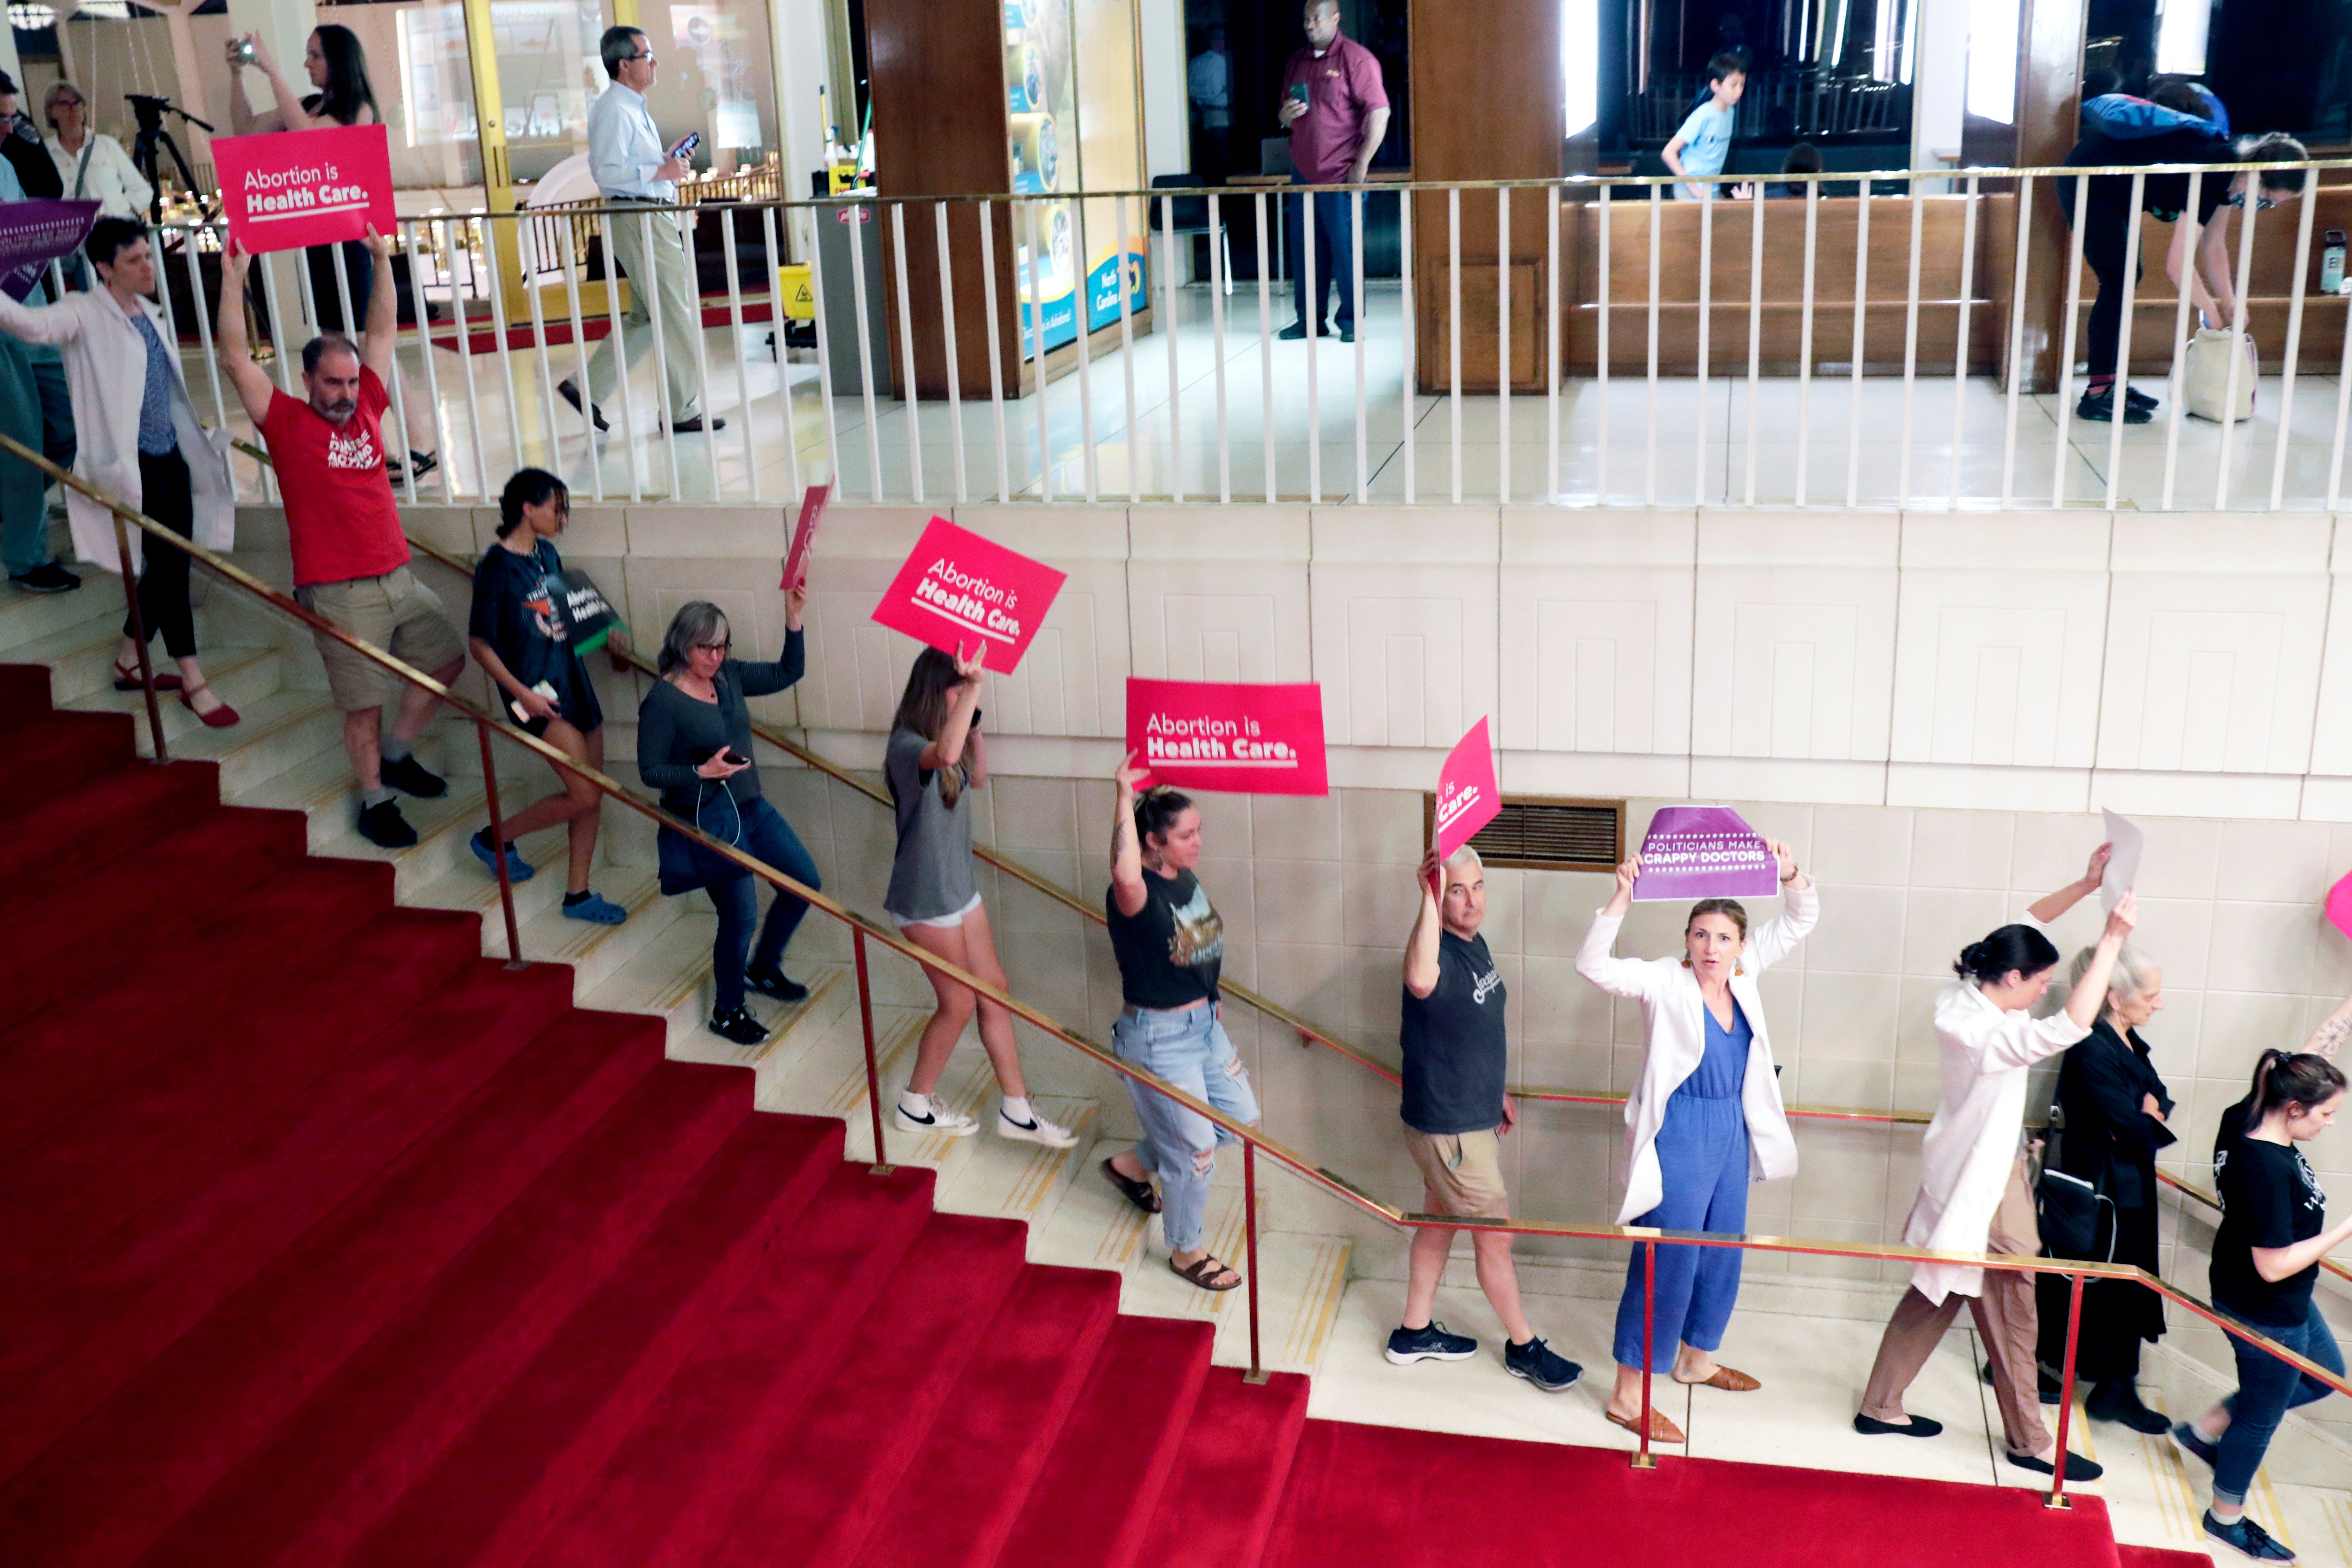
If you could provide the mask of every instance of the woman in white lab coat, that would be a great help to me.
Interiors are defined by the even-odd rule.
[[[1686,916],[1683,956],[1646,961],[1614,957],[1612,949],[1630,904],[1639,857],[1618,868],[1616,892],[1589,930],[1577,960],[1579,973],[1610,994],[1641,1002],[1646,1021],[1646,1053],[1625,1112],[1624,1197],[1615,1223],[1688,1231],[1744,1232],[1748,1183],[1791,1175],[1797,1153],[1779,1092],[1757,975],[1794,949],[1818,919],[1818,893],[1783,843],[1769,841],[1784,891],[1784,910],[1748,942],[1747,910],[1734,900],[1701,900]],[[1676,1382],[1744,1393],[1759,1387],[1757,1379],[1713,1362],[1736,1301],[1742,1265],[1738,1249],[1671,1247],[1657,1255],[1650,1371],[1671,1372]],[[1634,1247],[1613,1336],[1618,1377],[1605,1413],[1612,1423],[1639,1432],[1647,1246]],[[1685,1436],[1662,1411],[1652,1409],[1650,1436],[1653,1442],[1682,1443]]]
[[[2032,1256],[2041,1248],[2021,1143],[2030,1068],[2086,1037],[2107,995],[2116,960],[2135,921],[2136,902],[2127,889],[2118,900],[2063,1010],[2042,1019],[2032,1016],[2061,955],[2042,928],[2100,886],[2108,850],[2102,845],[2083,879],[2031,907],[2032,924],[2005,925],[1963,950],[1935,1007],[1942,1100],[1924,1140],[1922,1182],[1904,1233],[1906,1245],[1939,1250]],[[1902,1396],[1966,1301],[1988,1351],[2011,1465],[2050,1475],[2057,1452],[2040,1411],[2035,1354],[2038,1325],[2032,1274],[1956,1264],[1921,1263],[1885,1333],[1854,1427],[1865,1435],[1935,1436],[1942,1425],[1903,1411]],[[2095,1480],[2103,1468],[2080,1455],[2066,1456],[2068,1480]]]

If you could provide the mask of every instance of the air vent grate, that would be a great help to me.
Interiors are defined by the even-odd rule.
[[[1622,859],[1624,802],[1506,795],[1497,816],[1471,840],[1486,865],[1501,868],[1602,871],[1612,869]],[[1424,836],[1429,835],[1434,795],[1424,795]]]

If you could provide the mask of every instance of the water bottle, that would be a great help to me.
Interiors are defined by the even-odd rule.
[[[2322,293],[2333,295],[2342,293],[2345,278],[2346,250],[2346,237],[2343,231],[2331,229],[2325,232],[2320,286]]]

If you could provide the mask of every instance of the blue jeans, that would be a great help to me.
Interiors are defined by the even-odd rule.
[[[1113,1028],[1115,1054],[1243,1123],[1255,1124],[1261,1115],[1244,1067],[1210,1004],[1179,1013],[1124,1011]],[[1161,1191],[1163,1236],[1171,1252],[1190,1252],[1201,1247],[1216,1146],[1237,1141],[1234,1134],[1163,1094],[1129,1079],[1127,1085],[1146,1136],[1134,1151],[1138,1160],[1159,1179]]]
[[[1298,321],[1319,325],[1327,292],[1336,289],[1337,307],[1332,324],[1340,329],[1352,328],[1356,319],[1354,291],[1355,249],[1351,196],[1344,192],[1313,192],[1315,229],[1312,258],[1308,257],[1304,232],[1306,195],[1283,197],[1286,248],[1293,281],[1294,304]]]
[[[2232,1419],[2218,1446],[2212,1489],[2214,1500],[2228,1506],[2241,1507],[2269,1445],[2287,1411],[2319,1400],[2334,1390],[2234,1335],[2230,1340],[2237,1363],[2239,1387],[2224,1403]],[[2308,1306],[2304,1322],[2292,1328],[2246,1324],[2272,1340],[2343,1378],[2347,1363],[2315,1301]]]
[[[1745,1231],[1750,1147],[1740,1098],[1707,1099],[1678,1089],[1671,1100],[1654,1143],[1663,1179],[1662,1202],[1632,1224],[1665,1229],[1736,1233]],[[1657,1252],[1652,1373],[1668,1372],[1680,1343],[1710,1352],[1719,1347],[1737,1300],[1743,1255],[1736,1248],[1667,1246]],[[1612,1352],[1620,1366],[1642,1366],[1647,1243],[1635,1245],[1615,1324]]]
[[[809,908],[803,900],[780,891],[773,899],[754,954],[751,935],[758,918],[759,879],[748,874],[730,881],[712,885],[708,889],[719,914],[713,964],[718,1012],[724,1013],[744,1005],[746,956],[760,968],[772,969],[780,965],[784,948]],[[742,805],[740,847],[773,868],[814,889],[821,886],[817,868],[787,822],[762,797]]]

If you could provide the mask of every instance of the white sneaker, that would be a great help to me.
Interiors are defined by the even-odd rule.
[[[1052,1149],[1066,1149],[1076,1146],[1076,1135],[1046,1119],[1033,1108],[1029,1123],[1015,1122],[1001,1107],[997,1125],[998,1135],[1008,1140],[1031,1142]]]
[[[928,1116],[921,1118],[913,1117],[901,1106],[895,1110],[895,1126],[900,1131],[910,1134],[936,1134],[955,1137],[971,1136],[978,1130],[975,1119],[960,1114],[934,1100]]]

